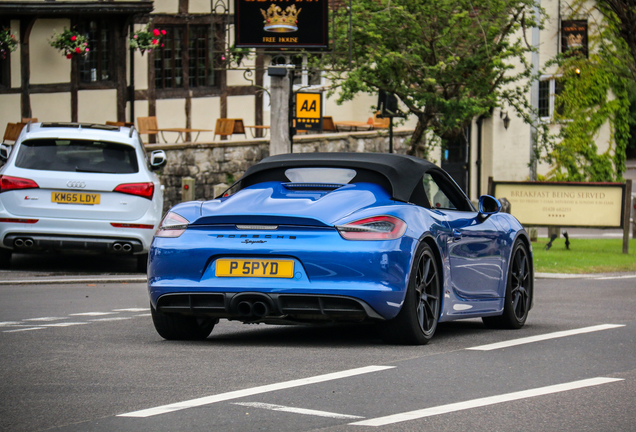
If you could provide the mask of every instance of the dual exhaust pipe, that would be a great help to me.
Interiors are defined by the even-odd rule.
[[[14,245],[16,248],[25,249],[31,248],[34,244],[34,243],[33,239],[29,238],[16,238],[14,242]]]
[[[270,311],[270,307],[265,303],[261,301],[252,302],[248,301],[240,301],[237,306],[237,311],[240,316],[247,318],[249,317],[262,318],[268,315]]]
[[[127,243],[115,242],[113,245],[113,250],[116,252],[122,252],[124,253],[131,252],[133,248],[131,244]]]

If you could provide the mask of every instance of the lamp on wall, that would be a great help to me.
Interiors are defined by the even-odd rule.
[[[503,120],[504,128],[507,130],[509,126],[511,121],[509,117],[507,112],[500,111],[500,118],[504,119]]]

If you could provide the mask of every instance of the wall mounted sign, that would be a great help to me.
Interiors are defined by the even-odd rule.
[[[575,53],[580,53],[587,58],[588,56],[588,24],[586,20],[569,20],[565,21],[562,21],[561,31],[562,39],[562,53],[574,54]]]
[[[235,7],[235,47],[258,48],[328,48],[328,0],[236,0]]]
[[[296,92],[295,95],[295,126],[296,130],[322,131],[322,93]]]
[[[625,185],[618,183],[564,183],[542,182],[493,182],[491,188],[491,194],[498,198],[507,198],[511,204],[511,213],[525,226],[595,227],[600,228],[622,228],[624,223],[624,203]]]

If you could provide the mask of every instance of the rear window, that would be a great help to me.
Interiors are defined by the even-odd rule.
[[[128,145],[110,142],[86,140],[50,139],[25,140],[21,145],[15,163],[17,167],[38,170],[124,174],[138,172],[138,162],[134,148]]]
[[[286,177],[292,182],[297,183],[327,183],[348,184],[356,175],[356,171],[352,169],[319,167],[317,168],[295,168],[287,169],[285,172]]]

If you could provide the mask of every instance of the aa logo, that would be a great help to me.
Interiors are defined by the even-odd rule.
[[[301,113],[302,111],[311,112],[315,112],[317,111],[317,107],[316,100],[312,100],[309,104],[310,100],[305,100],[302,105],[300,109]]]

